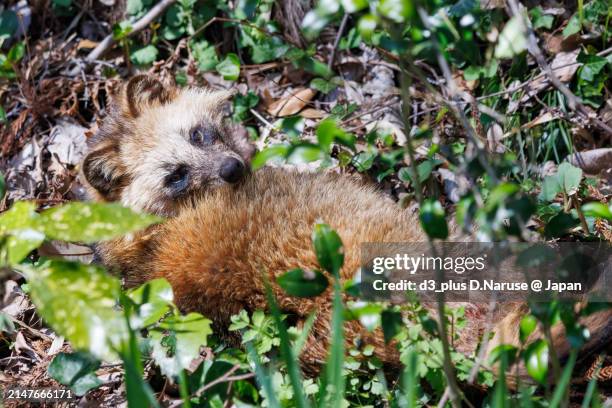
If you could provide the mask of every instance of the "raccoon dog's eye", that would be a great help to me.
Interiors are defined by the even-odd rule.
[[[213,129],[198,127],[191,131],[190,138],[191,143],[197,146],[208,145],[212,144],[215,139],[215,132]]]
[[[182,165],[178,167],[173,172],[166,176],[165,181],[166,186],[176,191],[180,191],[185,189],[187,187],[189,179],[189,172],[187,166]]]

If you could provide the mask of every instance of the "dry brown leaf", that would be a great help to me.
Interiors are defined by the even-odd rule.
[[[267,109],[270,114],[274,116],[281,117],[289,116],[297,113],[303,109],[313,98],[316,94],[315,90],[308,88],[303,88],[293,92],[289,95],[276,101],[270,105]]]
[[[78,44],[77,48],[78,50],[85,49],[92,49],[96,47],[99,43],[88,39],[81,39]]]
[[[317,109],[311,108],[307,108],[300,112],[300,116],[307,119],[320,119],[324,117],[325,117],[326,113],[323,111]]]
[[[522,126],[522,129],[529,129],[541,124],[549,122],[558,118],[558,116],[553,114],[553,112],[549,111],[547,111],[531,121],[527,123]]]
[[[561,82],[567,82],[571,80],[580,65],[580,64],[576,62],[580,49],[576,49],[569,52],[559,52],[553,60],[550,66],[554,73]],[[550,81],[545,73],[544,75],[540,76],[529,84],[529,92],[521,99],[521,103],[526,101],[536,94],[550,86]]]

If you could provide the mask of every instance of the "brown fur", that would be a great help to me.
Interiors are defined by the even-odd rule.
[[[163,277],[171,283],[178,306],[185,311],[199,311],[211,318],[221,333],[225,333],[231,316],[242,310],[267,309],[262,273],[267,275],[283,312],[293,315],[299,327],[313,310],[318,311],[315,323],[300,359],[306,372],[315,373],[325,359],[330,331],[331,300],[329,290],[317,298],[295,298],[284,293],[274,279],[288,270],[298,267],[308,270],[320,269],[310,242],[314,223],[325,222],[337,231],[344,242],[345,264],[341,273],[343,281],[352,278],[360,266],[360,244],[366,242],[416,242],[425,240],[416,215],[401,209],[382,194],[351,177],[332,174],[307,174],[267,168],[247,177],[235,186],[215,180],[215,162],[231,154],[247,162],[252,151],[245,139],[222,121],[219,107],[229,94],[166,89],[159,82],[138,76],[127,84],[115,99],[114,107],[98,134],[91,140],[91,151],[83,164],[83,173],[94,199],[111,201],[116,200],[134,208],[172,216],[167,222],[133,236],[99,244],[98,253],[105,265],[122,273],[128,286],[134,286],[153,278]],[[155,184],[155,178],[164,178],[164,169],[155,165],[155,160],[171,162],[184,159],[185,152],[174,147],[173,142],[185,136],[180,133],[168,133],[163,121],[171,121],[179,129],[183,121],[211,123],[223,132],[218,142],[202,152],[193,151],[186,159],[206,161],[203,170],[193,163],[189,164],[205,175],[203,183],[192,186],[189,195],[180,199],[167,197],[162,184]],[[345,325],[347,343],[359,339],[375,346],[375,354],[389,366],[399,366],[396,345],[385,345],[381,331],[369,333],[355,320]],[[492,346],[503,341],[518,344],[518,324],[525,311],[521,308],[507,315],[496,327]],[[473,352],[484,322],[484,314],[478,312],[456,347]],[[606,342],[610,326],[610,312],[603,312],[584,321],[599,343]],[[561,351],[568,348],[561,329],[554,328],[554,337]],[[202,111],[198,120],[196,108],[189,114],[189,98],[195,98]]]

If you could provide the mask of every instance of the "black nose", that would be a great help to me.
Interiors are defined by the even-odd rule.
[[[240,180],[243,176],[245,171],[245,167],[243,163],[239,160],[235,158],[229,158],[225,159],[220,168],[219,174],[221,178],[225,181],[229,183],[234,183]]]

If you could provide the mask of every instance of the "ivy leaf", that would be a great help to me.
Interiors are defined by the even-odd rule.
[[[229,53],[222,62],[216,65],[216,69],[218,73],[222,75],[225,80],[229,80],[234,81],[238,79],[240,74],[240,63],[239,59],[237,55],[233,53]]]
[[[249,110],[255,107],[259,102],[259,98],[254,92],[250,91],[245,95],[239,93],[234,97],[233,104],[233,113],[232,117],[233,121],[237,122],[241,122],[245,120],[248,116]]]
[[[319,271],[307,271],[300,269],[294,269],[289,271],[277,278],[277,283],[282,287],[285,292],[291,296],[304,297],[314,297],[324,292],[328,285],[328,279]]]
[[[575,194],[578,189],[580,182],[582,178],[582,170],[578,168],[567,162],[563,162],[558,168],[557,174],[558,180],[559,185],[562,186],[566,194],[570,195]]]
[[[209,44],[207,41],[204,40],[200,41],[191,41],[191,50],[194,57],[197,63],[199,71],[204,72],[213,70],[217,65],[219,61],[216,51],[213,45]]]
[[[120,294],[120,281],[109,275],[100,267],[64,261],[53,260],[36,267],[25,265],[19,265],[19,269],[27,278],[32,300],[43,319],[61,335],[66,337],[76,350],[86,350],[100,359],[110,360],[116,357],[114,350],[126,341],[128,336],[127,326],[122,313],[116,309],[116,302]]]
[[[562,33],[565,39],[566,38],[577,33],[582,29],[582,27],[579,16],[578,14],[574,14],[569,20],[568,23],[564,29]]]
[[[500,59],[507,58],[512,58],[513,56],[521,53],[527,49],[527,40],[522,16],[514,16],[507,22],[499,36],[498,44],[495,49],[495,57]]]
[[[333,83],[332,81],[328,81],[324,79],[320,78],[314,78],[310,83],[310,87],[323,93],[323,94],[327,94],[337,88],[337,84]]]
[[[161,322],[159,326],[149,333],[153,341],[153,351],[152,355],[164,374],[170,376],[177,376],[181,370],[189,367],[191,363],[199,354],[200,346],[207,346],[207,338],[212,332],[210,320],[205,318],[199,313],[190,313],[184,316],[171,316]]]
[[[45,234],[52,239],[67,241],[77,241],[89,243],[113,238],[145,228],[154,223],[160,222],[161,218],[151,215],[137,213],[116,203],[95,203],[73,202],[66,205],[45,210],[41,215],[41,225],[43,225]]]
[[[96,376],[95,371],[100,367],[100,362],[88,353],[81,352],[71,353],[62,353],[57,354],[48,367],[48,375],[62,384],[68,386],[74,391],[77,396],[82,396],[90,390],[96,388],[102,384],[102,381]]]
[[[534,8],[529,11],[530,18],[534,29],[542,28],[551,29],[552,25],[554,21],[554,16],[545,14],[543,8],[539,6]]]
[[[529,375],[540,384],[545,384],[548,369],[549,353],[548,345],[544,340],[540,339],[529,345],[525,351],[524,358],[526,369]]]
[[[608,63],[607,59],[603,57],[595,55],[586,55],[582,54],[578,57],[578,61],[583,63],[578,75],[579,79],[588,82],[593,82],[596,78],[596,77]]]
[[[313,245],[319,264],[326,270],[335,276],[339,276],[339,272],[344,262],[344,255],[342,246],[342,242],[338,234],[326,224],[316,224],[312,236]]]
[[[151,44],[140,48],[136,50],[131,53],[130,58],[133,63],[137,65],[149,65],[157,60],[158,52],[157,48]]]
[[[431,238],[435,238],[444,239],[448,237],[448,228],[443,207],[440,202],[434,199],[426,199],[421,206],[419,216],[422,228]]]

